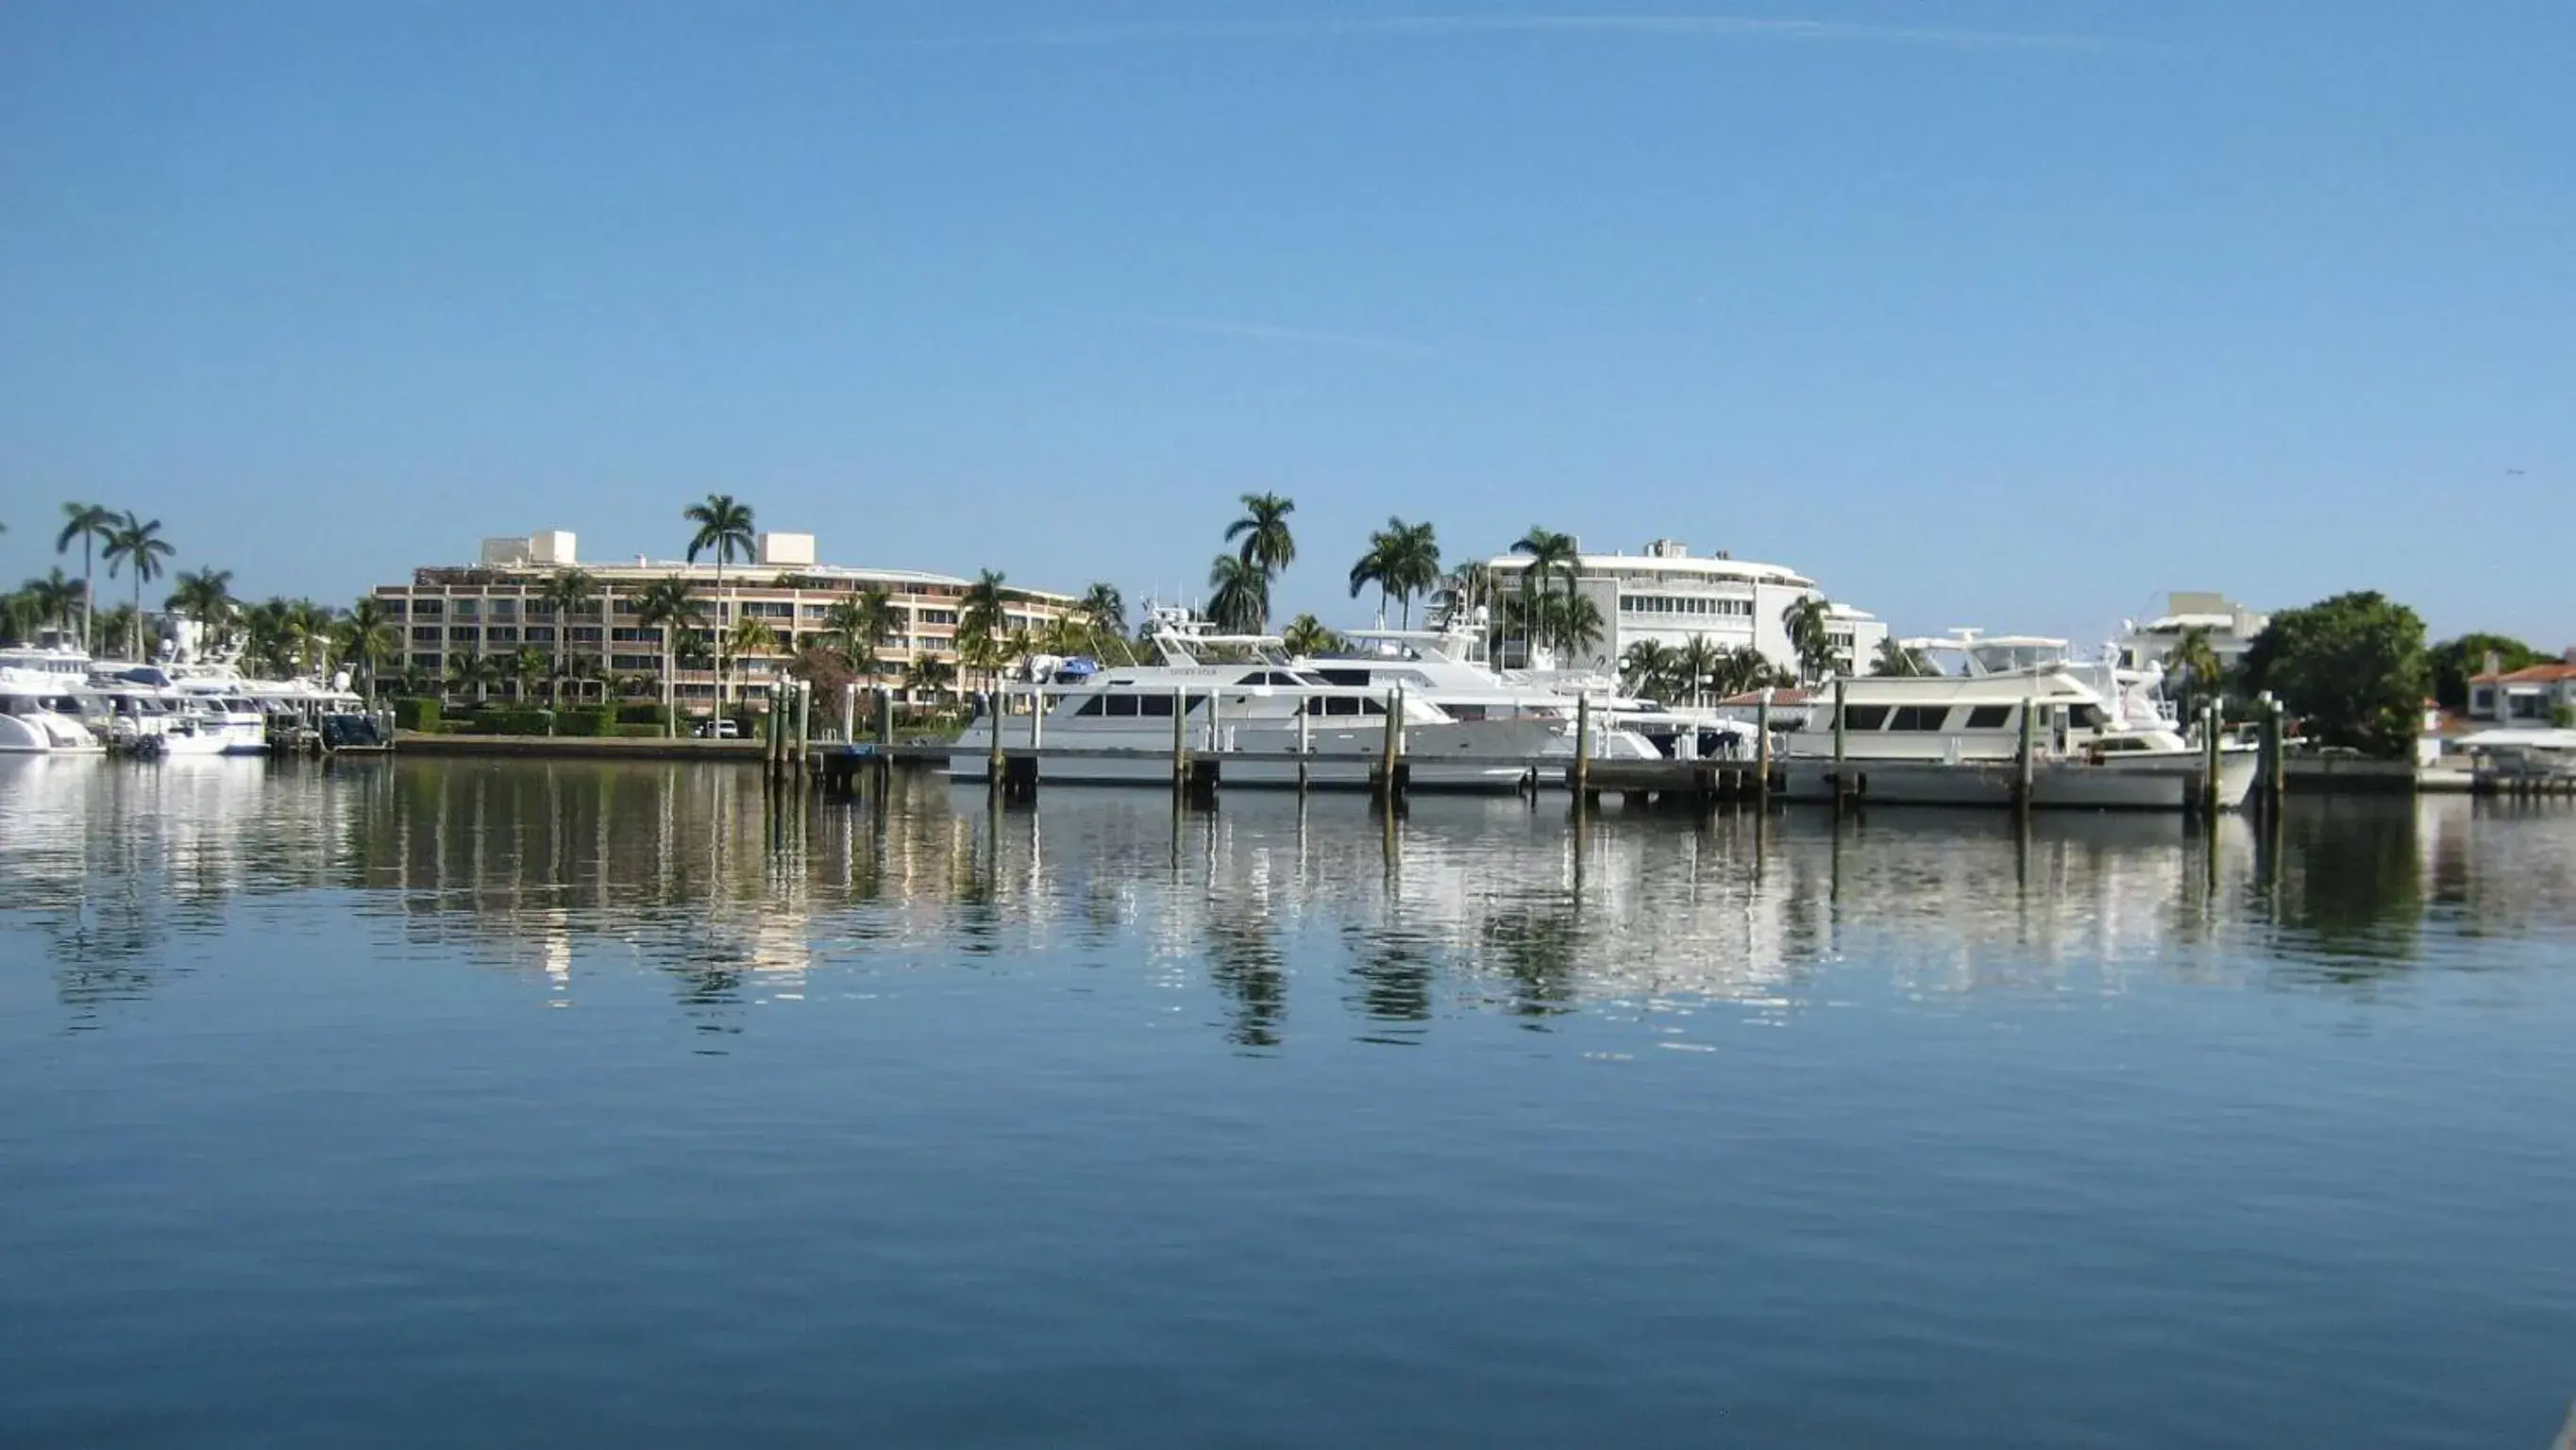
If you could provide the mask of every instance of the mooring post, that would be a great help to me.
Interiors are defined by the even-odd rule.
[[[1301,702],[1297,715],[1296,747],[1298,755],[1296,779],[1301,798],[1310,787],[1310,763],[1308,758],[1311,748],[1311,711],[1318,698],[1310,698]]]
[[[2035,694],[2027,693],[2020,714],[2013,791],[2013,806],[2018,811],[2027,811],[2030,807],[2035,786],[2037,737],[2036,730],[2038,704]]]
[[[1754,799],[1758,808],[1767,809],[1772,759],[1771,716],[1774,692],[1767,685],[1760,692],[1757,708],[1757,741],[1756,750],[1757,776],[1754,788]]]
[[[1590,694],[1586,691],[1578,694],[1574,759],[1571,776],[1571,784],[1578,806],[1587,803],[1589,787],[1592,725]]]
[[[1214,754],[1222,750],[1221,725],[1221,693],[1212,687],[1208,696],[1210,708],[1205,749],[1207,753]]]
[[[1033,755],[1042,748],[1042,723],[1046,710],[1043,684],[1032,685],[1031,696],[1031,715],[1029,733],[1029,744]]]
[[[1002,737],[1002,710],[1004,698],[997,681],[995,689],[981,697],[989,726],[987,772],[989,790],[998,791],[1002,784],[1004,772],[1004,747]]]
[[[2213,825],[2220,810],[2222,797],[2220,782],[2221,749],[2220,738],[2221,704],[2214,698],[2206,707],[2203,725],[2203,809]]]
[[[800,776],[808,769],[811,738],[811,720],[812,692],[810,682],[798,681],[795,686],[797,702],[797,738],[795,744],[794,768]]]
[[[1172,757],[1173,787],[1177,796],[1186,793],[1189,777],[1187,738],[1187,695],[1185,687],[1175,686],[1173,694],[1173,734]]]
[[[877,730],[877,740],[880,745],[890,747],[895,740],[894,709],[894,686],[879,687]]]
[[[2286,783],[2284,705],[2270,691],[2261,695],[2261,766],[2266,809],[2277,816],[2282,806]]]
[[[1395,768],[1397,756],[1398,703],[1401,691],[1389,691],[1382,723],[1381,758],[1377,773],[1376,786],[1390,802],[1395,794]]]
[[[842,743],[846,746],[856,743],[858,685],[854,680],[845,684],[842,714]]]
[[[1838,675],[1832,685],[1834,774],[1833,799],[1836,815],[1843,813],[1848,793],[1847,765],[1847,712],[1845,707],[1846,681]]]

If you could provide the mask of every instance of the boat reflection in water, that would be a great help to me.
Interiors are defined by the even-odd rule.
[[[61,998],[87,1013],[187,965],[171,941],[218,930],[230,899],[315,887],[347,891],[348,912],[406,942],[526,977],[533,989],[571,1006],[586,975],[659,971],[693,1010],[797,1002],[816,974],[922,973],[999,958],[1161,973],[1175,989],[1217,989],[1211,1021],[1249,1048],[1283,1043],[1291,1027],[1379,1036],[1465,1010],[1547,1017],[1577,1008],[1724,1002],[1767,1013],[1809,1009],[1852,984],[1824,970],[1861,958],[1896,992],[2122,992],[2144,977],[2351,985],[2406,968],[2428,906],[2467,911],[2505,930],[2568,918],[2576,864],[2472,801],[2305,803],[2273,835],[2237,819],[2210,837],[2163,816],[2040,816],[2024,828],[1987,813],[1892,812],[1835,827],[1825,814],[1593,817],[1578,831],[1558,804],[1425,798],[1391,821],[1352,797],[1228,796],[1218,812],[1175,814],[1159,793],[1060,793],[1031,810],[990,811],[982,791],[900,776],[893,800],[852,805],[765,794],[757,773],[732,767],[406,761],[136,767],[32,758],[0,763],[0,904],[55,942]]]

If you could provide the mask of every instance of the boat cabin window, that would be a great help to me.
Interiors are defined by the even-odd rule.
[[[2004,728],[2012,719],[2013,707],[2009,705],[1982,705],[1971,708],[1965,728],[1972,730],[1988,730]]]
[[[1343,696],[1309,698],[1305,708],[1309,715],[1338,717],[1383,716],[1386,712],[1383,704],[1373,699]]]
[[[1845,707],[1844,725],[1847,730],[1860,731],[1876,731],[1883,728],[1891,712],[1890,707],[1884,706],[1854,705]]]
[[[2150,747],[2151,742],[2133,737],[2120,737],[2116,736],[2098,742],[2096,748],[2105,752],[2142,750]]]
[[[1941,730],[1949,713],[1949,707],[1938,705],[1896,707],[1889,728],[1896,730],[1930,732]]]
[[[2069,723],[2076,728],[2097,729],[2106,723],[2107,718],[2100,707],[2088,703],[2071,706],[2068,712]]]
[[[1339,686],[1365,686],[1370,683],[1371,673],[1368,669],[1334,669],[1329,668],[1315,671],[1324,683]]]

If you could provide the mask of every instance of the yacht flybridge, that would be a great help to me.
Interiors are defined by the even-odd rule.
[[[1868,801],[2002,806],[2015,798],[2026,717],[2032,747],[2031,805],[2088,808],[2184,809],[2206,769],[2201,747],[2186,738],[2159,689],[2162,671],[2071,659],[2065,641],[2033,636],[1982,636],[1962,630],[1952,636],[1902,642],[1956,673],[1848,677],[1835,684],[1842,706],[1839,768],[1835,722],[1829,707],[1788,737],[1784,784],[1791,799],[1832,799],[1841,773],[1849,794]],[[2219,752],[2219,796],[2224,808],[2241,806],[2255,782],[2257,762],[2252,748],[2228,743]]]
[[[1386,747],[1392,707],[1414,788],[1514,790],[1535,761],[1573,758],[1576,732],[1573,700],[1544,691],[1511,689],[1476,667],[1443,655],[1381,660],[1293,660],[1277,636],[1213,634],[1177,613],[1158,613],[1151,637],[1158,663],[1064,672],[1004,696],[1034,700],[1043,720],[1000,715],[1004,742],[1131,753],[1068,756],[1048,761],[1048,779],[1073,783],[1167,782],[1175,736],[1194,754],[1305,755],[1309,779],[1316,785],[1364,786]],[[951,774],[976,779],[985,771],[997,716],[988,710],[967,726],[951,757]],[[1228,784],[1294,784],[1299,765],[1288,759],[1247,759],[1223,766]],[[1606,725],[1592,736],[1593,758],[1652,758],[1651,745]]]

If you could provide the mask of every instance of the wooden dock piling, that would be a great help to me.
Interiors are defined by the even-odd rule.
[[[1849,795],[1847,734],[1846,681],[1838,676],[1833,683],[1832,697],[1833,723],[1833,806],[1838,817],[1847,809]]]

